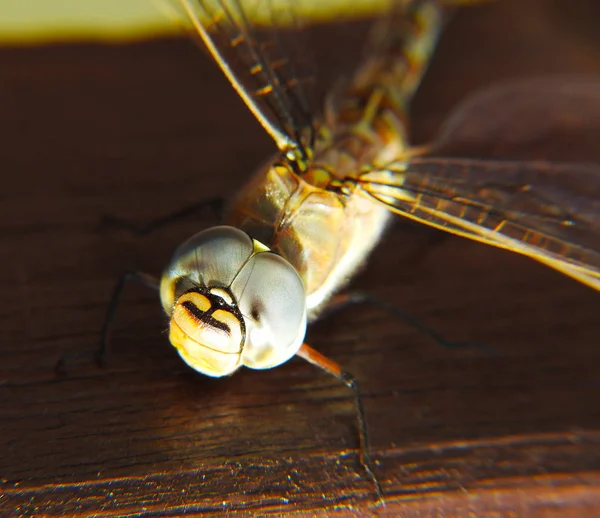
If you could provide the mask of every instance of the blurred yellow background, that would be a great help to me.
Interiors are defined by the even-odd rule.
[[[160,3],[153,0],[0,0],[0,42],[49,41],[53,40],[111,38],[127,39],[168,32],[173,23],[162,9]]]
[[[111,39],[132,39],[170,33],[178,30],[174,6],[178,3],[174,0],[0,0],[0,43],[19,43],[70,40]],[[394,0],[290,0],[296,11],[315,19],[330,19],[341,14],[348,16],[360,16],[383,8]]]

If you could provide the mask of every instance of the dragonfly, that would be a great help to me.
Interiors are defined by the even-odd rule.
[[[179,0],[197,35],[243,101],[275,143],[278,152],[257,171],[230,203],[223,224],[196,234],[177,248],[159,281],[146,275],[142,281],[159,288],[161,303],[170,320],[169,339],[184,361],[198,372],[213,377],[229,376],[241,367],[271,369],[298,355],[339,379],[354,391],[360,440],[361,463],[382,494],[368,452],[368,435],[357,381],[338,364],[304,342],[308,324],[320,317],[377,245],[395,214],[466,238],[528,256],[600,291],[600,168],[597,164],[487,159],[449,156],[449,150],[479,139],[491,141],[520,127],[513,119],[528,108],[537,115],[527,133],[543,132],[561,120],[557,106],[600,110],[598,78],[564,78],[511,82],[472,96],[452,112],[431,144],[412,148],[409,143],[408,108],[431,58],[448,12],[464,0],[397,0],[374,25],[354,72],[338,81],[317,106],[311,93],[316,83],[303,74],[306,55],[295,37],[294,3],[233,0]],[[504,121],[488,121],[489,106],[502,105]],[[259,6],[264,20],[256,21]]]

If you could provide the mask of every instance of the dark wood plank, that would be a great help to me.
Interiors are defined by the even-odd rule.
[[[436,239],[437,233],[404,224],[392,229],[355,285],[392,301],[448,337],[489,343],[497,354],[479,350],[442,350],[418,332],[369,307],[351,307],[309,329],[309,342],[344,365],[362,384],[376,467],[388,505],[377,509],[372,487],[358,463],[357,440],[351,396],[343,386],[299,360],[267,372],[243,371],[226,380],[205,379],[186,368],[166,341],[166,323],[154,294],[132,286],[115,324],[113,362],[104,371],[87,362],[77,363],[66,378],[54,376],[53,364],[64,353],[94,350],[113,283],[123,271],[134,268],[158,274],[177,243],[213,222],[209,214],[173,225],[144,238],[100,228],[101,215],[109,213],[143,222],[209,196],[226,195],[272,152],[272,145],[212,64],[191,43],[181,40],[114,46],[79,45],[0,50],[0,90],[2,181],[0,212],[0,330],[0,466],[2,515],[173,515],[196,512],[375,514],[395,516],[597,516],[600,511],[599,294],[532,261],[457,238]],[[599,9],[595,1],[508,0],[463,10],[450,25],[414,106],[414,134],[420,142],[429,137],[452,106],[471,91],[501,79],[547,73],[600,73]]]

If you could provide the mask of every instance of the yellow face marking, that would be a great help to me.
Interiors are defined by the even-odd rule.
[[[181,305],[185,302],[192,303],[199,311],[204,312],[208,311],[212,306],[211,302],[208,297],[201,293],[195,292],[187,292],[182,295],[177,301],[177,305]]]
[[[223,288],[214,288],[207,292],[193,290],[182,294],[175,304],[171,316],[169,340],[189,366],[201,372],[213,376],[222,376],[230,373],[238,367],[245,339],[245,328],[242,315],[235,312],[232,295]],[[231,302],[231,310],[228,309]]]
[[[213,312],[213,318],[219,322],[223,323],[229,330],[231,344],[240,344],[242,337],[242,330],[241,323],[236,315],[230,312],[225,310],[220,309]],[[241,351],[241,348],[237,349]]]
[[[239,367],[241,354],[224,354],[223,352],[208,348],[195,341],[179,327],[175,321],[171,320],[169,339],[176,348],[182,359],[192,368],[206,375],[216,377],[224,376],[232,373]]]
[[[213,315],[192,310],[188,304],[177,302],[171,317],[171,323],[175,323],[187,337],[198,345],[226,354],[237,353],[241,352],[241,326],[237,318],[232,314],[223,310],[216,310]]]

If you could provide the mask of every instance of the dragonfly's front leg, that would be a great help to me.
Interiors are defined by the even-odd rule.
[[[99,365],[104,366],[106,365],[110,348],[110,333],[125,285],[134,282],[158,291],[160,287],[160,282],[156,277],[142,272],[134,271],[130,271],[122,275],[115,286],[112,296],[108,305],[102,330],[100,344],[98,349],[94,355]]]
[[[341,381],[353,391],[355,408],[360,442],[360,461],[370,479],[373,481],[379,501],[384,503],[382,487],[373,470],[373,464],[369,452],[368,430],[358,382],[353,375],[343,370],[338,363],[304,343],[296,354]],[[479,347],[493,352],[489,346],[475,342],[467,341],[449,341],[411,315],[403,311],[386,301],[366,292],[356,291],[334,296],[321,313],[325,316],[352,304],[361,303],[368,303],[387,312],[395,318],[407,323],[428,336],[439,345],[446,348],[465,347]]]
[[[296,354],[300,357],[341,381],[349,388],[353,391],[354,401],[360,444],[360,461],[367,474],[375,486],[375,488],[379,502],[385,504],[381,485],[373,470],[373,464],[369,452],[369,444],[368,431],[363,404],[358,382],[352,374],[342,370],[341,366],[336,362],[304,343]]]
[[[159,288],[159,280],[151,275],[135,271],[130,271],[122,275],[115,286],[114,290],[107,308],[102,330],[100,343],[98,349],[94,351],[89,351],[66,354],[59,359],[55,366],[55,372],[59,375],[66,375],[68,364],[75,360],[83,358],[93,359],[98,365],[102,367],[106,365],[109,352],[110,338],[110,334],[115,315],[122,295],[123,290],[126,284],[133,282],[158,290]]]

